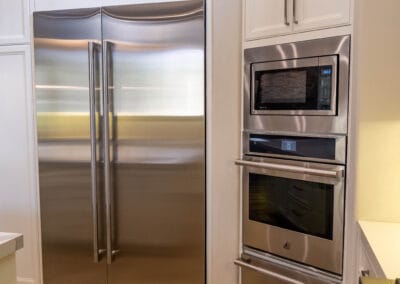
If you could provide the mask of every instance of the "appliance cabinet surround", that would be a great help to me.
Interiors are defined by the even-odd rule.
[[[204,44],[204,4],[202,0],[120,6],[34,13],[35,81],[37,108],[37,116],[43,268],[44,284],[159,283],[205,284],[205,195]]]
[[[350,8],[351,0],[267,0],[245,0],[244,5],[244,19],[245,33],[244,37],[246,41],[270,37],[278,35],[294,33],[312,30],[315,30],[350,24]]]

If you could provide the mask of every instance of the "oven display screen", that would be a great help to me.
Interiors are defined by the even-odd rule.
[[[284,139],[281,142],[281,150],[284,151],[296,152],[296,141],[292,140],[288,140]]]
[[[330,184],[299,180],[253,173],[249,173],[249,219],[255,221],[294,231],[332,240],[333,228],[334,186]]]

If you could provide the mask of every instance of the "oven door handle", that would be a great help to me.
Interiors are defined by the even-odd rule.
[[[328,170],[309,168],[302,167],[289,165],[269,163],[257,162],[248,161],[244,160],[236,160],[234,164],[241,166],[245,166],[261,168],[275,170],[282,170],[292,172],[294,173],[307,174],[318,176],[334,178],[342,178],[344,175],[344,170]]]
[[[266,275],[283,281],[295,284],[303,284],[305,283],[294,279],[277,273],[260,267],[252,265],[241,260],[235,260],[234,263],[239,266],[243,268],[245,268],[259,272]]]

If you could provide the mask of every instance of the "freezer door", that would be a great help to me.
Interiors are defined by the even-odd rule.
[[[205,283],[205,181],[204,64],[204,18],[202,1],[180,1],[172,3],[146,4],[103,8],[102,21],[105,58],[107,59],[106,82],[108,93],[110,125],[109,133],[110,141],[110,200],[109,224],[111,248],[109,257],[108,278],[110,284],[143,283],[161,283],[188,284]]]
[[[43,272],[44,284],[97,284],[106,283],[106,262],[100,260],[99,251],[105,247],[101,234],[101,221],[100,203],[96,203],[96,199],[101,200],[101,189],[96,178],[102,175],[95,170],[100,171],[100,156],[95,153],[100,144],[100,134],[94,125],[99,123],[101,72],[101,9],[86,9],[54,12],[34,13],[35,81],[39,158],[39,170],[42,240]]]

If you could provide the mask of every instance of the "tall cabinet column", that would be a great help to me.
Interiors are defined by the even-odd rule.
[[[16,253],[18,283],[40,283],[39,268],[39,237],[37,211],[37,199],[36,161],[33,112],[32,75],[31,41],[30,28],[30,11],[32,7],[29,0],[0,0],[0,129],[2,136],[0,143],[0,231],[14,232],[23,234],[24,240],[24,247]]]

